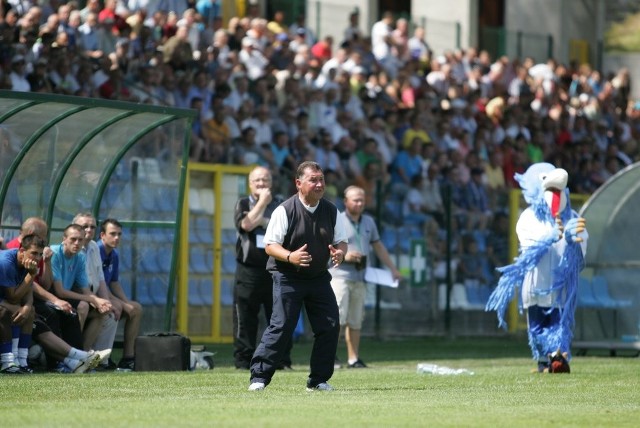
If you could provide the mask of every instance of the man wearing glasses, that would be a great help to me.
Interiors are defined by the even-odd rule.
[[[91,213],[85,212],[76,215],[73,220],[73,224],[79,225],[84,230],[84,235],[82,251],[85,256],[85,265],[87,276],[89,280],[89,291],[93,294],[110,302],[110,294],[105,282],[102,267],[102,262],[98,246],[94,239],[97,226],[95,217]],[[84,347],[87,349],[101,350],[112,349],[115,338],[118,322],[114,308],[111,305],[110,312],[105,315],[101,326],[93,327],[99,330],[93,343],[87,343],[85,340]],[[101,363],[98,369],[113,370],[117,367],[110,358]],[[90,319],[100,313],[94,310],[90,310],[89,315]],[[93,337],[85,335],[86,340],[91,340]]]

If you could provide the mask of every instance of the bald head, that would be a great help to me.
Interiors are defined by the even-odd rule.
[[[48,227],[45,221],[38,217],[31,217],[26,219],[21,226],[20,233],[20,237],[24,237],[28,235],[35,235],[42,239],[46,239],[48,231]]]

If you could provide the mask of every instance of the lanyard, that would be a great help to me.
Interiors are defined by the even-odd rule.
[[[358,251],[362,252],[363,248],[362,241],[361,242],[362,237],[360,233],[360,226],[362,222],[362,217],[360,217],[359,222],[354,222],[347,214],[347,217],[352,225],[355,232],[355,235],[357,244],[356,246]]]

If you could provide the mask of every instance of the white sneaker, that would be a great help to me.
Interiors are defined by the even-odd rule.
[[[318,391],[333,391],[333,387],[329,384],[327,382],[323,382],[313,387],[307,387],[307,391],[309,392]]]
[[[248,389],[250,391],[259,391],[264,390],[266,386],[265,383],[261,382],[254,382],[252,383],[251,383]]]
[[[92,358],[95,358],[94,354],[90,353],[86,358],[78,360],[79,364],[70,372],[80,374],[85,372],[89,370],[89,366],[92,360]],[[65,373],[64,368],[68,366],[64,365],[60,368],[59,372],[64,373]]]
[[[104,360],[108,359],[111,353],[111,349],[105,349],[107,350],[95,351],[92,350],[88,351],[88,356],[84,359],[79,360],[80,364],[72,371],[75,373],[83,373],[89,370],[93,370]]]
[[[97,367],[100,363],[108,361],[108,359],[111,355],[112,349],[104,349],[106,350],[95,351],[94,350],[95,354],[99,356],[99,359],[93,368]]]

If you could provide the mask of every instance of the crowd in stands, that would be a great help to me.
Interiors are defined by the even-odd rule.
[[[474,253],[483,256],[490,267],[508,263],[505,220],[507,190],[518,187],[512,176],[534,162],[548,161],[569,171],[571,192],[590,194],[618,171],[638,159],[640,105],[630,100],[630,77],[626,68],[608,74],[584,64],[563,64],[550,58],[492,58],[488,52],[473,47],[434,53],[425,38],[425,29],[386,12],[371,28],[362,28],[357,11],[344,18],[345,29],[341,40],[318,38],[300,15],[291,26],[281,10],[266,19],[255,6],[248,5],[246,16],[223,19],[219,0],[152,1],[148,0],[28,1],[3,0],[1,17],[0,88],[71,95],[195,109],[200,113],[193,126],[191,161],[212,163],[261,164],[273,171],[278,193],[292,194],[291,175],[300,161],[315,160],[326,170],[327,194],[339,204],[345,187],[354,183],[367,190],[367,209],[374,214],[381,205],[384,222],[393,225],[414,225],[421,235],[436,238],[428,243],[433,257],[441,259],[446,201],[450,198],[453,208],[454,250],[461,260],[460,274],[485,279],[487,270],[478,274]]]

